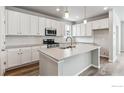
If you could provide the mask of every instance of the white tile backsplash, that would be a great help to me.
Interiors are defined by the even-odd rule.
[[[27,36],[29,37],[6,37],[6,46],[10,46],[19,45],[34,44],[42,44],[42,38],[40,37],[31,37]]]

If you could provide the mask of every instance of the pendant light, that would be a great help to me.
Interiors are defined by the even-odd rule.
[[[68,18],[69,16],[69,12],[67,8],[67,6],[64,12],[64,18]]]
[[[84,8],[84,18],[83,23],[86,24],[87,24],[86,13],[86,5]]]

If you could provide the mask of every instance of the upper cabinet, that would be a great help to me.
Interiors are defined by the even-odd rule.
[[[92,22],[88,22],[86,25],[85,32],[85,36],[92,36]]]
[[[30,15],[24,13],[20,13],[20,30],[18,34],[22,35],[26,35],[30,34]]]
[[[56,29],[57,33],[57,36],[64,36],[65,32],[65,23],[60,21],[50,19],[36,16],[27,14],[25,13],[16,12],[11,10],[6,10],[6,22],[7,20],[6,33],[8,35],[40,35],[45,36],[45,28],[47,28]]]
[[[92,36],[92,24],[93,23],[89,22],[86,24],[82,24],[84,23],[74,25],[72,26],[73,30],[72,29],[73,33],[73,36]]]
[[[45,23],[45,27],[48,28],[52,28],[52,20],[51,19],[47,19],[46,17]]]
[[[93,21],[93,24],[92,29],[94,30],[101,29],[105,29],[109,28],[109,20],[110,19],[106,18],[104,19]]]
[[[39,20],[38,16],[29,15],[31,16],[31,21],[30,19],[31,23],[30,21],[31,26],[30,24],[31,31],[31,35],[39,35],[40,34],[38,30],[39,30],[38,26],[39,28],[39,21],[37,20]]]
[[[72,35],[75,36],[92,36],[92,32],[93,34],[92,30],[103,29],[108,29],[109,27],[109,19],[107,18],[99,20],[88,22],[86,23],[88,24],[82,24],[84,23],[78,24],[76,24],[72,25]]]
[[[80,35],[83,36],[85,36],[86,33],[85,28],[86,30],[86,25],[83,23],[80,24],[81,28]]]
[[[20,28],[19,30],[20,24],[20,13],[18,12],[13,11],[9,10],[6,11],[6,15],[7,19],[6,17],[7,21],[7,34],[10,35],[16,35],[20,33]]]
[[[45,36],[45,18],[41,17],[39,17],[39,34],[43,36]]]

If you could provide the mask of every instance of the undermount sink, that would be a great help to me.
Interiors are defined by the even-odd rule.
[[[60,49],[66,49],[71,48],[75,48],[77,46],[68,46],[66,47],[60,47]]]

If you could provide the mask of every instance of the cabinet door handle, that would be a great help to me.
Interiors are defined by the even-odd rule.
[[[6,62],[4,62],[4,65],[6,65]]]
[[[5,49],[1,49],[1,51],[7,51]]]

